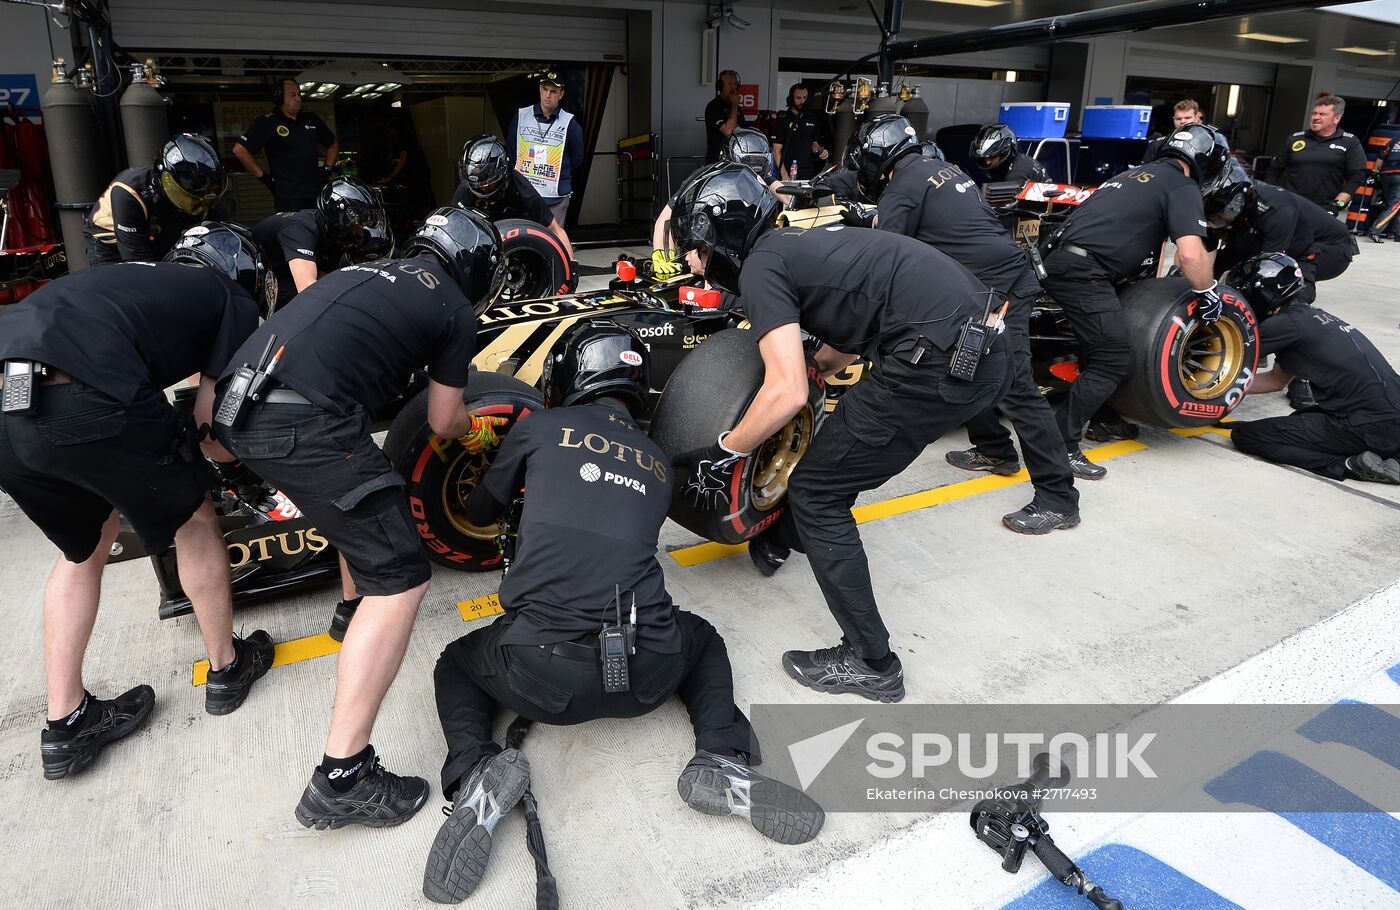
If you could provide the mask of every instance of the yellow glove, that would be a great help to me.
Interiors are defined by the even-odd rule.
[[[470,454],[479,454],[493,450],[499,446],[500,440],[496,433],[494,428],[508,424],[507,418],[501,417],[482,417],[473,415],[471,419],[471,428],[467,433],[459,437],[458,441],[465,447]]]
[[[682,273],[684,267],[682,262],[678,259],[672,251],[661,249],[655,249],[651,256],[654,277],[660,280],[664,280],[676,277]]]

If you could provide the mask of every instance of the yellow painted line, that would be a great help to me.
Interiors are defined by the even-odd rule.
[[[854,508],[853,513],[858,524],[919,510],[1028,482],[1029,476],[1024,468],[1014,476],[989,475]],[[689,567],[745,551],[748,544],[726,545],[710,542],[672,551],[670,555],[680,566]],[[1147,449],[1148,445],[1132,440],[1124,440],[1088,449],[1085,454],[1092,461],[1096,463]]]
[[[1175,428],[1170,431],[1176,435],[1187,438],[1193,438],[1208,434],[1221,436],[1225,438],[1230,438],[1232,432],[1227,428],[1212,426],[1188,428]]]
[[[338,652],[341,645],[325,633],[315,635],[275,644],[273,668],[320,657]],[[209,669],[209,660],[200,660],[193,664],[192,685],[198,687],[206,682]]]

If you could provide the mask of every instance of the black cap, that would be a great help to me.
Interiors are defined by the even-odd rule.
[[[548,65],[543,67],[531,74],[530,78],[537,81],[541,84],[548,83],[563,87],[562,75],[559,67],[552,65]]]

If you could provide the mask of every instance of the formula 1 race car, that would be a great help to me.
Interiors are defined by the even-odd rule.
[[[634,329],[650,348],[652,393],[645,425],[670,458],[703,447],[735,424],[762,383],[763,366],[740,304],[699,288],[687,276],[660,282],[649,278],[649,262],[624,262],[607,290],[530,299],[498,299],[479,316],[479,348],[465,398],[473,413],[507,418],[500,434],[544,404],[536,387],[545,361],[566,329],[579,319],[604,318]],[[1132,338],[1135,369],[1111,402],[1123,415],[1161,427],[1207,426],[1226,416],[1242,398],[1257,365],[1257,328],[1254,315],[1238,295],[1227,294],[1226,317],[1211,325],[1193,317],[1193,294],[1183,278],[1156,278],[1156,262],[1121,292]],[[428,427],[425,379],[421,376],[378,420],[387,430],[384,451],[405,480],[410,506],[429,556],[443,565],[474,572],[500,567],[497,527],[475,527],[465,520],[465,500],[490,463],[490,455],[471,455],[458,441],[435,436]],[[677,495],[670,518],[705,539],[730,544],[746,541],[777,519],[783,506],[789,476],[840,394],[864,374],[859,362],[826,381],[811,367],[809,405],[745,461],[734,487],[716,504],[698,504]],[[283,498],[265,515],[223,494],[220,500],[238,603],[338,578],[335,551],[293,504]],[[1031,247],[1087,195],[1076,188],[1032,185],[988,188],[988,198],[1016,236]],[[1046,298],[1036,306],[1031,325],[1033,358],[1043,391],[1054,396],[1077,376],[1076,342],[1060,309]],[[784,213],[783,223],[811,227],[840,219],[841,204],[819,190],[795,188],[800,206]],[[175,550],[153,560],[161,592],[162,618],[190,610],[178,581]],[[125,532],[118,542],[126,559],[141,554],[137,538]]]

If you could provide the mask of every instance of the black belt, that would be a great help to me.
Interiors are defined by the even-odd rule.
[[[269,390],[262,395],[261,401],[267,403],[313,405],[306,397],[291,389],[282,387]]]

